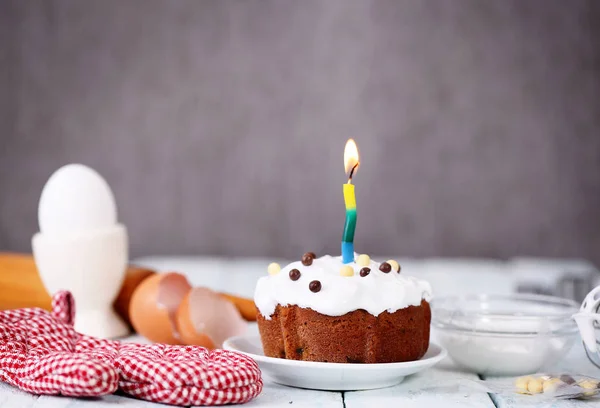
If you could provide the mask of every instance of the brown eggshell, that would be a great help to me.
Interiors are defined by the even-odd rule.
[[[198,287],[191,290],[184,299],[177,312],[176,322],[183,344],[204,346],[211,349],[216,348],[221,348],[224,341],[229,337],[242,334],[247,330],[247,324],[234,304],[208,288]]]
[[[156,273],[155,271],[149,269],[133,266],[129,266],[122,286],[118,296],[113,305],[116,311],[127,323],[131,325],[131,319],[129,313],[129,307],[135,290],[143,281]]]
[[[243,318],[248,321],[257,321],[257,308],[253,300],[225,293],[221,293],[220,295],[234,304],[239,311]]]
[[[206,335],[201,333],[197,333],[195,327],[190,318],[190,291],[184,298],[179,307],[176,316],[176,321],[177,329],[180,334],[180,337],[183,343],[189,345],[199,345],[210,349],[214,349],[215,345],[211,338]]]
[[[177,330],[175,320],[178,306],[192,287],[183,274],[172,273],[157,274],[144,280],[134,291],[129,308],[129,313],[133,327],[141,335],[154,342],[170,344],[182,344],[181,339]]]

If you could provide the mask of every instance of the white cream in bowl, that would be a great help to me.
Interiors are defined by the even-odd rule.
[[[432,301],[432,322],[435,337],[447,348],[449,354],[456,363],[472,372],[484,375],[521,375],[535,372],[545,367],[549,367],[568,352],[577,336],[577,328],[571,317],[577,310],[577,304],[569,300],[545,296],[517,294],[513,295],[487,295],[453,296],[437,298]]]

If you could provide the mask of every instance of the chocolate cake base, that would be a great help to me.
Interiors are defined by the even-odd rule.
[[[422,357],[427,351],[429,344],[431,313],[429,303],[423,299],[420,306],[410,306],[392,313],[384,312],[376,317],[363,310],[357,310],[341,316],[326,316],[311,309],[294,306],[284,306],[278,305],[270,320],[265,319],[259,312],[257,319],[265,356],[297,360],[342,363],[383,363],[413,361]]]

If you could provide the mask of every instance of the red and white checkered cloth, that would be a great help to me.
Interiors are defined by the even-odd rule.
[[[68,292],[59,292],[54,296],[52,313],[37,308],[0,311],[0,380],[32,393],[52,395],[57,394],[78,397],[101,396],[115,392],[119,388],[124,392],[138,398],[163,403],[186,406],[193,405],[216,405],[244,403],[256,397],[262,389],[261,373],[256,362],[243,354],[222,350],[210,351],[200,346],[173,346],[161,344],[141,345],[98,339],[74,332],[73,325],[75,309],[73,298]]]

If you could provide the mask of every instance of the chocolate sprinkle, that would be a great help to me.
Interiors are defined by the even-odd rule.
[[[381,263],[379,268],[381,272],[388,273],[390,272],[392,268],[390,264],[386,262],[382,262],[384,263]]]
[[[319,292],[321,289],[321,285],[320,281],[316,280],[314,280],[310,282],[309,287],[310,290],[315,293]]]
[[[300,278],[301,274],[299,270],[297,269],[293,269],[289,271],[289,276],[292,281],[296,281]]]
[[[315,257],[315,254],[311,252],[307,252],[302,256],[301,261],[304,266],[308,266],[312,265],[313,261]]]
[[[401,268],[402,270],[401,265],[398,265],[398,269],[397,273],[400,274],[401,272]]]
[[[365,267],[360,270],[360,275],[361,277],[365,277],[365,276],[369,275],[370,271],[371,271],[370,268],[366,267]]]

